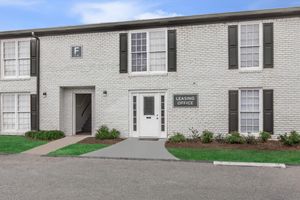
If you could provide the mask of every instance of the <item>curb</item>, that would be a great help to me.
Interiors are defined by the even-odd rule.
[[[280,168],[285,169],[286,167],[286,165],[281,163],[263,163],[247,162],[225,162],[219,161],[215,161],[214,160],[213,165],[218,166],[234,166],[251,167],[263,167],[276,168]]]

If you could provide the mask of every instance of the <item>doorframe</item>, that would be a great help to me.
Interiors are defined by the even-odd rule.
[[[140,124],[139,126],[140,120],[140,113],[138,110],[137,115],[137,130],[135,131],[133,131],[133,104],[132,106],[133,96],[135,95],[139,96],[141,94],[148,94],[146,93],[152,94],[157,93],[164,94],[165,98],[165,131],[161,131],[160,132],[160,137],[158,138],[167,138],[168,128],[168,93],[166,89],[161,89],[163,90],[130,90],[129,93],[129,99],[128,97],[129,105],[129,115],[128,113],[129,119],[129,129],[128,127],[129,132],[128,136],[130,137],[134,137],[139,138],[140,136],[139,130]],[[141,99],[137,97],[137,106],[139,106],[139,99]],[[160,122],[160,130],[161,130],[161,120]],[[158,106],[161,107],[161,105]]]
[[[90,136],[92,136],[94,131],[94,93],[91,91],[75,91],[77,92],[73,92],[72,97],[72,135],[76,135],[77,130],[76,129],[76,95],[79,94],[90,94],[91,96],[91,124],[91,132]]]

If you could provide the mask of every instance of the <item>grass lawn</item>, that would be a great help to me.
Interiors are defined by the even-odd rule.
[[[29,139],[23,136],[0,136],[0,153],[19,153],[30,149],[47,143],[46,141],[37,141]]]
[[[57,150],[48,154],[48,155],[53,156],[77,156],[94,151],[100,149],[104,148],[110,145],[104,144],[82,144],[76,143],[78,144],[73,144]]]
[[[217,161],[225,161],[248,162],[256,162],[277,163],[296,164],[300,164],[300,151],[281,151],[259,150],[247,150],[225,149],[213,149],[205,148],[201,149],[187,148],[168,148],[169,152],[178,158],[184,160],[194,160]]]

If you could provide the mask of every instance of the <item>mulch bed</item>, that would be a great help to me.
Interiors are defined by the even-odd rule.
[[[97,139],[94,137],[89,137],[77,143],[82,144],[106,144],[110,145],[115,144],[124,140],[124,139],[119,138],[117,139],[113,139],[101,140]]]
[[[232,149],[251,150],[300,150],[300,145],[294,146],[286,146],[281,143],[278,141],[269,141],[265,143],[251,144],[230,144],[214,142],[208,144],[204,144],[199,141],[186,141],[188,142],[176,143],[166,142],[165,146],[168,148],[204,148],[223,149]]]

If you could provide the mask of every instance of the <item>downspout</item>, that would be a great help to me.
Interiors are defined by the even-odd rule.
[[[40,129],[40,40],[38,36],[33,32],[32,33],[32,37],[36,39],[37,41],[37,70],[36,85],[37,101],[37,117],[38,115],[37,124],[37,131],[41,130]]]

